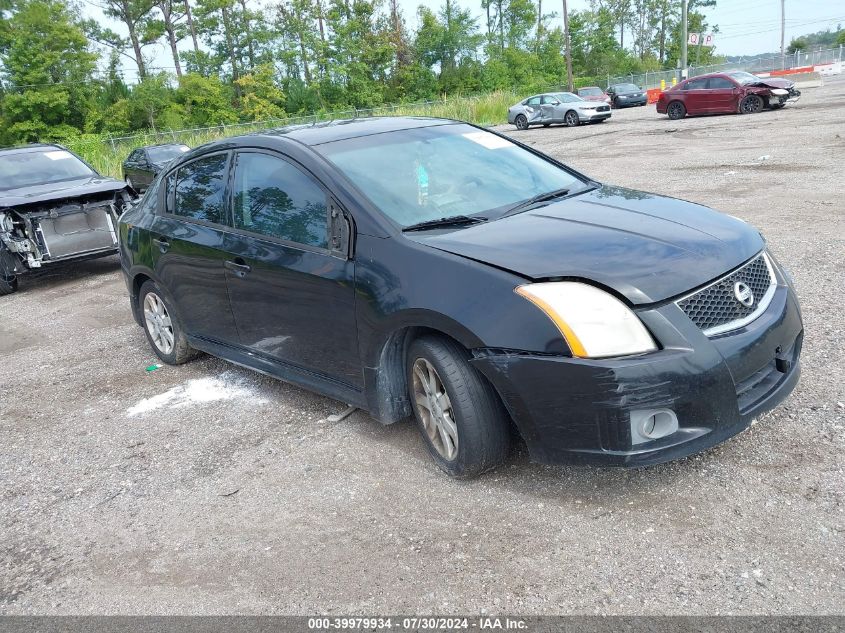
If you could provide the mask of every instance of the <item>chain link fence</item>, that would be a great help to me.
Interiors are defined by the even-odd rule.
[[[804,52],[800,51],[782,56],[778,54],[773,56],[744,59],[718,64],[695,66],[689,67],[688,76],[691,77],[715,72],[740,71],[756,73],[832,63],[845,61],[845,53],[841,47]],[[667,86],[671,85],[673,78],[680,82],[681,74],[680,69],[675,69],[617,76],[607,76],[607,86],[619,83],[633,83],[645,89],[660,88],[662,80]]]

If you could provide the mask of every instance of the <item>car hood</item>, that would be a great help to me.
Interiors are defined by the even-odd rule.
[[[771,78],[760,79],[760,81],[750,83],[745,85],[751,86],[764,87],[787,89],[795,85],[792,80],[771,77]]]
[[[125,188],[125,183],[114,179],[97,176],[51,183],[40,184],[5,190],[0,190],[0,207],[9,207],[39,203],[50,201],[101,193],[115,192]]]
[[[681,295],[722,275],[751,258],[763,248],[764,242],[758,231],[742,221],[700,205],[672,198],[616,187],[604,186],[590,192],[501,219],[456,230],[406,233],[406,237],[429,246],[504,269],[533,280],[561,277],[586,279],[613,289],[634,304],[650,304]]]

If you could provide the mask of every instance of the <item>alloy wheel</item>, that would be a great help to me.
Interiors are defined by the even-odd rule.
[[[458,431],[451,402],[441,379],[432,364],[424,358],[418,358],[413,364],[413,390],[417,412],[427,435],[432,445],[445,460],[451,461],[456,458],[458,453]]]
[[[670,119],[676,120],[682,118],[685,113],[685,108],[681,103],[676,101],[670,104],[667,113]]]
[[[518,130],[524,130],[528,128],[528,123],[527,119],[524,115],[520,115],[516,117],[515,123]]]
[[[565,124],[571,127],[579,125],[579,118],[577,114],[573,111],[569,111],[565,116]]]
[[[759,113],[763,108],[763,100],[759,96],[753,95],[749,95],[743,99],[740,105],[741,111],[744,114]]]
[[[144,299],[144,315],[146,328],[152,341],[161,353],[166,355],[170,354],[173,350],[175,342],[175,337],[171,318],[164,303],[158,295],[153,292],[148,292]]]

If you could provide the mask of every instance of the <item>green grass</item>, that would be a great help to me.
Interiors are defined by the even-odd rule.
[[[65,145],[88,161],[102,174],[122,179],[121,163],[133,149],[141,146],[171,142],[180,142],[193,147],[221,138],[250,133],[273,127],[353,117],[356,111],[326,113],[275,121],[199,130],[147,132],[125,140],[113,140],[104,135],[86,135],[64,141]],[[387,106],[358,112],[358,116],[426,116],[448,118],[466,121],[481,125],[492,125],[506,122],[507,109],[524,96],[511,91],[498,91],[480,96],[456,97],[430,103]]]

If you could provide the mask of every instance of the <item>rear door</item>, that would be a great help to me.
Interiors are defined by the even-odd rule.
[[[707,88],[707,78],[689,80],[685,85],[683,89],[684,95],[684,102],[688,113],[693,114],[701,114],[709,112],[709,94]]]
[[[263,357],[323,375],[359,389],[364,384],[359,357],[355,313],[354,262],[346,256],[345,246],[340,239],[330,248],[330,226],[344,219],[340,209],[323,186],[299,164],[277,153],[263,150],[240,150],[235,156],[232,185],[233,230],[226,242],[226,250],[231,254],[225,263],[229,294],[242,346]]]
[[[737,87],[731,80],[725,77],[712,77],[708,79],[708,91],[710,94],[710,112],[719,113],[727,113],[738,111],[737,96],[738,92]]]
[[[181,166],[165,178],[162,211],[154,220],[151,231],[154,268],[157,277],[169,295],[188,334],[216,342],[237,345],[238,337],[229,301],[224,264],[229,257],[224,248],[229,222],[225,201],[230,162],[230,152],[219,152],[205,155]]]
[[[541,107],[541,95],[529,98],[525,104],[526,115],[530,123],[537,123],[542,121],[543,113]]]

